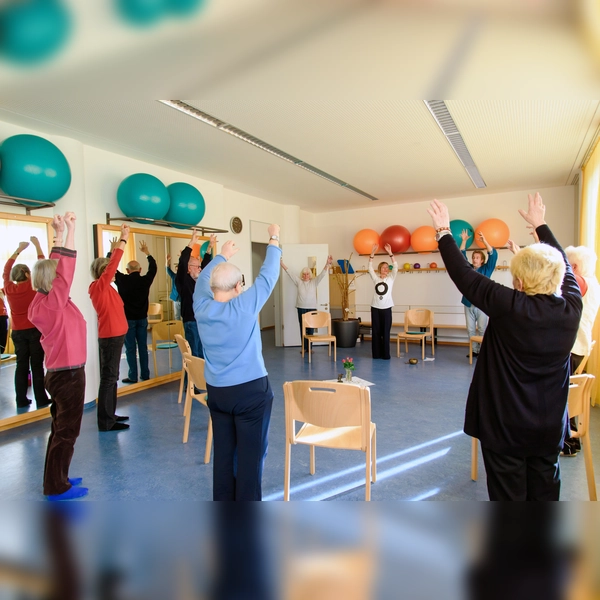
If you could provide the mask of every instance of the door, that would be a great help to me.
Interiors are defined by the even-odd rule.
[[[290,272],[299,277],[302,269],[306,267],[312,268],[315,276],[321,272],[326,263],[329,252],[328,244],[282,244],[283,260]],[[282,329],[280,338],[283,346],[301,346],[301,337],[296,306],[297,289],[290,277],[283,270],[280,277],[281,285],[281,325]],[[329,277],[327,273],[321,281],[317,289],[317,311],[330,312],[329,297]]]

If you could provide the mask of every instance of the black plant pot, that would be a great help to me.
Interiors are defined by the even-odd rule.
[[[333,334],[336,338],[337,347],[342,348],[351,348],[355,347],[359,332],[360,321],[357,319],[351,319],[344,321],[341,319],[334,319],[332,322],[332,326]]]

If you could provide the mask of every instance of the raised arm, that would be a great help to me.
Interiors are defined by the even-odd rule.
[[[464,228],[461,232],[461,241],[460,248],[461,252],[462,252],[466,251],[466,245],[469,238],[470,237],[468,231]]]
[[[10,275],[11,270],[16,260],[20,254],[22,252],[29,246],[29,242],[20,242],[18,247],[6,263],[3,272],[3,283],[5,288],[11,284]]]
[[[374,256],[377,251],[379,247],[376,243],[372,246],[372,250],[369,259],[368,266],[368,270],[369,274],[374,282],[378,279],[377,278],[375,272],[373,268],[373,262]]]
[[[42,249],[38,239],[36,236],[31,236],[30,239],[31,242],[34,246],[36,250],[38,260],[39,259],[44,259],[45,255],[43,249]]]
[[[326,263],[322,270],[319,274],[315,280],[315,285],[318,286],[319,284],[325,276],[329,271],[329,267],[331,266],[333,259],[331,255],[329,255],[327,259]]]
[[[483,233],[484,232],[479,232],[479,240],[484,244],[488,254],[492,253],[494,249],[493,248],[488,242]]]

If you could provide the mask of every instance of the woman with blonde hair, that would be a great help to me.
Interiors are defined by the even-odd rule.
[[[464,432],[480,440],[485,466],[490,500],[558,500],[560,493],[559,453],[568,430],[567,409],[570,352],[576,337],[582,310],[581,292],[563,251],[545,222],[545,208],[541,195],[529,196],[528,211],[519,210],[521,215],[535,230],[541,242],[524,248],[513,257],[510,267],[514,289],[510,289],[476,272],[462,256],[450,233],[448,208],[434,199],[429,209],[440,251],[448,273],[461,293],[490,317],[467,399]]]
[[[37,261],[33,271],[33,285],[37,292],[29,307],[28,318],[41,332],[41,344],[44,349],[47,372],[46,385],[52,397],[51,413],[52,419],[47,448],[44,473],[43,492],[50,501],[67,500],[84,496],[88,493],[88,489],[80,486],[81,478],[69,479],[68,474],[76,440],[80,431],[85,394],[86,324],[80,311],[69,297],[76,265],[76,254],[74,242],[76,214],[68,212],[63,216],[55,215],[52,224],[55,231],[55,246],[50,253],[50,259]],[[62,243],[65,226],[67,231],[64,248]]]

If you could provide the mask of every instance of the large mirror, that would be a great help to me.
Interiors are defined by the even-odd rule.
[[[179,377],[182,369],[181,355],[178,346],[165,340],[157,339],[153,347],[152,330],[154,323],[176,320],[174,302],[170,299],[173,288],[173,282],[167,271],[167,257],[170,256],[170,269],[176,273],[180,253],[189,243],[191,233],[164,233],[131,225],[130,236],[119,268],[119,272],[126,273],[126,264],[135,259],[142,267],[142,275],[146,274],[148,269],[148,259],[140,249],[140,243],[144,242],[148,247],[149,253],[157,262],[157,274],[150,288],[149,297],[150,311],[147,336],[149,355],[150,380],[131,384],[122,382],[128,375],[128,366],[124,347],[122,352],[118,388],[118,395],[121,396],[151,386],[160,384]],[[116,225],[95,225],[96,256],[106,256],[111,247],[111,240],[118,238],[120,227]],[[203,236],[201,244],[209,240],[209,236]]]
[[[17,422],[29,422],[46,416],[49,412],[48,408],[37,410],[32,390],[28,387],[26,396],[33,400],[31,405],[17,408],[15,386],[16,356],[11,334],[12,319],[9,301],[5,296],[4,283],[2,279],[2,292],[1,299],[6,310],[2,309],[0,319],[0,345],[1,349],[0,366],[0,430]],[[45,256],[49,255],[52,238],[51,218],[5,213],[0,213],[0,266],[3,274],[7,263],[22,241],[29,243],[28,247],[21,252],[12,265],[25,264],[31,272],[37,259],[37,252],[30,238],[36,237]]]

